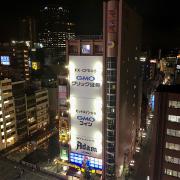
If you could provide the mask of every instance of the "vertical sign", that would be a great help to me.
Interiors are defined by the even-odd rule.
[[[103,61],[103,56],[69,56],[69,68],[70,72],[69,76],[70,80],[70,104],[71,126],[71,152],[81,154],[85,156],[97,158],[102,159],[102,77],[103,69],[102,65]]]

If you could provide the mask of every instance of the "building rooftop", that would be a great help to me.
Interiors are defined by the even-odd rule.
[[[176,84],[178,85],[159,85],[156,90],[156,92],[160,92],[175,93],[180,93],[180,84]]]

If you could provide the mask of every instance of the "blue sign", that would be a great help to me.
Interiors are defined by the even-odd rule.
[[[78,75],[80,76],[76,76],[76,79],[82,81],[94,81],[95,79],[95,77],[91,76],[82,76]]]
[[[76,164],[78,166],[82,167],[85,162],[86,164],[90,169],[101,170],[102,170],[102,160],[100,159],[89,157],[76,153],[70,153],[70,161],[72,164]],[[89,159],[86,159],[87,158]]]
[[[2,56],[0,57],[1,61],[1,64],[4,65],[10,65],[10,60],[9,56]]]

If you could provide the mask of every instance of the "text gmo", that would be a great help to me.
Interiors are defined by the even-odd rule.
[[[95,79],[95,77],[91,76],[76,76],[76,79],[82,81],[94,81]]]

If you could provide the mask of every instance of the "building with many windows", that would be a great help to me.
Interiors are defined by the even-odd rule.
[[[40,129],[45,128],[49,122],[49,104],[48,91],[46,89],[42,90],[44,89],[36,91],[35,91],[36,107],[36,112],[37,124],[37,128]]]
[[[104,55],[105,59],[104,68],[104,89],[105,93],[104,98],[104,148],[104,179],[116,179],[121,177],[130,166],[134,164],[133,156],[135,152],[136,143],[138,138],[138,132],[140,128],[140,112],[141,96],[142,94],[140,86],[140,81],[142,81],[140,77],[140,66],[139,57],[141,49],[142,20],[138,13],[123,0],[109,0],[104,2]]]
[[[32,135],[37,132],[40,131],[46,130],[48,126],[49,122],[49,103],[48,92],[46,89],[34,90],[30,89],[27,93],[26,91],[26,99],[27,117],[27,130],[28,135]]]
[[[160,85],[157,89],[155,93],[155,117],[153,127],[153,134],[151,166],[151,176],[152,180],[174,180],[180,177],[180,85]]]
[[[10,79],[2,79],[4,80],[0,80],[0,150],[4,149],[14,144],[17,140],[17,136],[16,121],[16,116],[14,100],[12,92],[12,83]]]
[[[40,17],[39,38],[39,42],[43,45],[45,53],[45,61],[46,65],[50,65],[55,64],[55,65],[65,60],[66,45],[65,41],[68,39],[73,39],[75,36],[73,28],[74,28],[74,25],[70,19],[70,13],[69,9],[65,7],[60,3],[52,4],[54,3],[47,3],[42,6],[40,12]]]
[[[26,105],[27,121],[28,131],[28,135],[33,135],[34,133],[38,131],[37,125],[36,110],[36,101],[34,93],[26,93]]]
[[[141,46],[141,17],[124,1],[114,0],[104,1],[104,34],[103,39],[80,39],[67,41],[67,59],[69,74],[67,78],[69,81],[66,89],[63,85],[59,87],[60,103],[60,121],[66,121],[69,128],[65,128],[64,123],[60,128],[70,132],[70,143],[63,142],[69,147],[69,161],[74,164],[80,167],[93,169],[97,172],[101,171],[103,175],[102,179],[116,179],[121,178],[130,165],[134,162],[133,158],[138,137],[138,131],[140,128],[140,97],[142,94],[139,87],[140,75],[139,55]],[[65,134],[63,130],[61,132]]]
[[[25,81],[15,81],[17,82],[12,82],[12,90],[15,104],[16,116],[16,123],[17,133],[18,139],[21,139],[26,137],[27,135],[27,120],[26,107],[25,90]]]
[[[9,43],[4,43],[0,44],[1,49],[0,50],[0,58],[2,59],[1,62],[0,67],[2,67],[2,73],[3,77],[8,77],[12,79],[14,81],[24,80],[29,81],[30,79],[30,61],[29,48],[30,46],[29,41],[13,41]],[[13,77],[12,73],[9,71],[13,71],[14,75]]]

